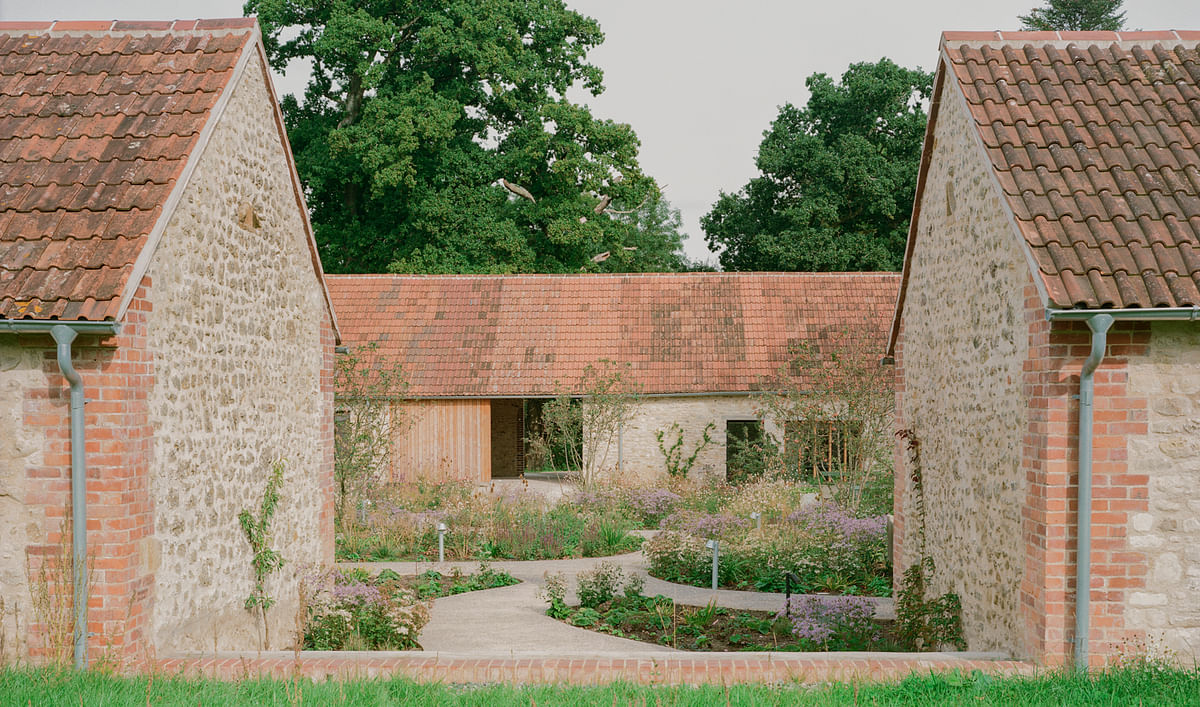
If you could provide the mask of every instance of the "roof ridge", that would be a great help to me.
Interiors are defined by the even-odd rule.
[[[984,45],[998,43],[1004,44],[1034,41],[1065,45],[1073,43],[1116,43],[1133,46],[1158,44],[1164,41],[1187,42],[1200,42],[1200,31],[1184,30],[1092,31],[1013,31],[996,30],[992,31],[942,31],[940,43],[943,46],[951,42],[958,44]]]
[[[102,20],[4,21],[0,22],[0,33],[18,31],[26,33],[99,34],[127,34],[135,32],[170,34],[209,34],[216,30],[224,30],[229,33],[256,29],[257,25],[257,17],[226,18],[162,21],[136,20]]]

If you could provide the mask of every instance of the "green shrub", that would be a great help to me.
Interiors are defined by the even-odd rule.
[[[567,582],[564,573],[553,573],[545,572],[544,577],[544,584],[540,594],[548,603],[547,615],[556,619],[565,619],[572,613],[566,602]]]
[[[761,530],[751,529],[747,523],[733,523],[727,515],[698,515],[694,512],[685,512],[663,521],[668,528],[646,543],[644,549],[653,576],[669,581],[698,586],[710,586],[712,553],[705,545],[705,538],[716,537],[720,542],[719,586],[782,593],[788,573],[798,578],[791,588],[796,593],[824,592],[886,596],[891,594],[890,577],[891,569],[887,559],[886,532],[882,519],[857,519],[831,506],[816,506],[790,514],[783,522],[765,525]]]
[[[307,619],[304,636],[304,648],[310,650],[401,650],[419,648],[418,637],[429,617],[429,607],[394,579],[363,581],[361,577],[335,570],[310,579],[306,582],[315,592],[307,608]]]
[[[593,608],[610,601],[620,592],[624,576],[622,570],[618,565],[608,562],[602,562],[590,569],[578,573],[576,594],[582,607]]]

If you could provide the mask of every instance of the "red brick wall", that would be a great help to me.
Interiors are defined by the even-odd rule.
[[[148,308],[144,286],[132,303],[119,336],[104,339],[80,336],[73,344],[73,361],[83,380],[85,393],[85,444],[87,471],[87,513],[88,553],[92,576],[89,604],[89,659],[138,660],[144,657],[150,607],[153,600],[154,574],[147,541],[153,533],[153,510],[147,487],[152,433],[147,420],[147,392],[153,381],[153,368],[145,349],[145,327]],[[40,430],[45,441],[41,465],[27,468],[27,503],[45,523],[32,537],[28,550],[33,566],[58,553],[63,531],[69,533],[71,494],[69,387],[59,370],[53,343],[48,337],[26,337],[23,344],[43,349],[43,370],[50,380],[47,388],[28,391],[24,422],[28,428]],[[35,655],[44,650],[45,626],[33,625],[29,633],[30,647]]]
[[[1073,656],[1077,522],[1079,371],[1090,350],[1091,333],[1084,322],[1049,324],[1037,294],[1029,291],[1027,313],[1032,353],[1025,369],[1025,387],[1031,405],[1022,461],[1029,487],[1022,521],[1027,557],[1022,596],[1029,654],[1040,662],[1052,665],[1067,663]],[[1123,611],[1127,591],[1144,586],[1148,567],[1144,555],[1128,547],[1126,529],[1130,513],[1147,510],[1148,475],[1127,473],[1127,434],[1146,434],[1146,401],[1127,390],[1128,357],[1146,354],[1150,331],[1148,323],[1118,323],[1109,331],[1105,358],[1095,375],[1095,406],[1094,410],[1091,623],[1089,651],[1093,665],[1110,663],[1123,643],[1144,638],[1139,632],[1124,629]]]
[[[148,421],[147,395],[155,379],[152,359],[146,349],[146,320],[150,309],[147,278],[132,303],[118,337],[78,337],[73,345],[73,360],[85,386],[85,440],[87,472],[88,553],[92,571],[89,606],[89,659],[136,664],[154,656],[148,631],[155,584],[154,510],[148,488],[153,432]],[[41,465],[27,467],[26,502],[45,523],[32,537],[28,550],[33,568],[59,552],[64,532],[69,533],[71,467],[70,462],[69,387],[59,371],[53,341],[47,336],[25,336],[21,345],[42,350],[42,366],[50,385],[26,392],[24,425],[40,432],[45,441]],[[323,409],[320,436],[324,451],[321,486],[325,494],[321,519],[322,562],[334,561],[333,395],[334,333],[327,317],[321,329],[325,363],[321,378]],[[34,624],[29,632],[30,648],[35,655],[44,655],[45,626]]]
[[[1025,655],[1043,664],[1060,665],[1073,661],[1077,518],[1079,371],[1090,350],[1090,332],[1084,322],[1048,323],[1039,294],[1031,282],[1025,293],[1030,355],[1024,366],[1024,392],[1030,404],[1021,460],[1027,483],[1021,526],[1026,550],[1021,592]],[[1146,556],[1128,546],[1126,530],[1131,514],[1148,510],[1149,476],[1127,470],[1127,435],[1147,434],[1147,400],[1127,390],[1129,357],[1146,355],[1151,331],[1148,323],[1119,322],[1110,329],[1105,357],[1095,376],[1093,485],[1091,620],[1089,651],[1093,666],[1111,663],[1124,645],[1145,641],[1143,632],[1125,628],[1123,612],[1128,592],[1145,586],[1148,569]],[[906,521],[907,459],[902,440],[896,446],[895,515],[895,579],[898,585],[903,568],[916,557],[916,549],[903,546]],[[896,343],[897,429],[905,429],[904,327]]]

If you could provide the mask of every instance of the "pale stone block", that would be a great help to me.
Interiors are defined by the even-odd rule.
[[[1130,593],[1129,598],[1130,605],[1143,607],[1152,606],[1163,606],[1168,603],[1168,599],[1166,595],[1161,593],[1136,591]]]
[[[1162,546],[1164,542],[1161,537],[1153,535],[1138,535],[1129,537],[1130,546],[1136,549],[1153,549]]]
[[[1152,404],[1152,408],[1156,414],[1171,416],[1181,416],[1189,413],[1191,409],[1191,403],[1186,397],[1176,396],[1157,397]]]
[[[1161,441],[1158,446],[1161,452],[1172,459],[1185,459],[1193,456],[1196,452],[1195,445],[1192,440],[1180,437],[1171,437],[1171,438]]]
[[[1183,574],[1183,567],[1177,555],[1174,553],[1167,552],[1159,556],[1154,565],[1153,574],[1153,578],[1155,583],[1158,588],[1165,588],[1178,582]]]
[[[1150,531],[1154,526],[1155,518],[1153,514],[1149,513],[1135,513],[1131,519],[1131,527],[1136,531],[1144,533]]]

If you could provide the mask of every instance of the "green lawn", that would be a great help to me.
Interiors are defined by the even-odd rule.
[[[1140,666],[1101,673],[1088,678],[1059,673],[1037,678],[992,678],[979,674],[911,677],[898,684],[837,685],[814,687],[797,686],[669,687],[642,687],[622,684],[600,687],[530,687],[422,685],[403,679],[321,683],[256,680],[233,682],[156,677],[120,678],[102,674],[38,669],[0,669],[0,705],[188,705],[403,705],[410,707],[441,705],[534,706],[561,705],[656,705],[665,706],[754,705],[1054,705],[1200,705],[1200,669],[1182,671]]]

